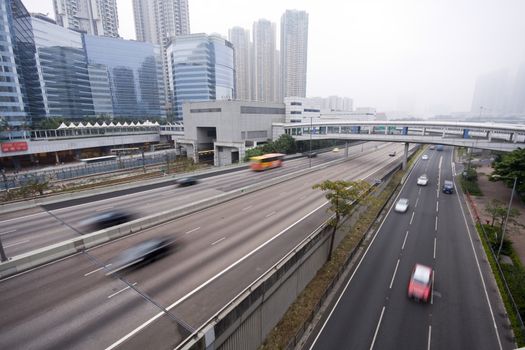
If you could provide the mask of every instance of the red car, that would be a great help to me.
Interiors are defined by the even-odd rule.
[[[416,264],[413,270],[408,287],[408,297],[427,302],[429,301],[431,296],[432,290],[432,282],[433,272],[432,268],[421,264]]]

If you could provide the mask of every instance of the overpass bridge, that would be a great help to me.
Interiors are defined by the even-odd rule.
[[[273,135],[274,139],[283,134],[289,134],[297,140],[315,140],[324,139],[357,140],[392,142],[415,143],[448,145],[508,152],[525,147],[525,126],[513,124],[461,122],[415,121],[358,121],[330,120],[319,118],[312,118],[310,122],[296,123],[273,123]]]

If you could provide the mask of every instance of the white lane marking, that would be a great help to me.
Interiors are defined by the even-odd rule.
[[[234,262],[224,269],[194,289],[178,300],[177,300],[170,305],[164,310],[168,311],[180,304],[205,287],[257,252],[276,239],[310,215],[328,204],[328,202],[325,202],[290,225],[271,238],[252,250],[241,258]],[[164,312],[160,312],[154,316],[106,348],[106,350],[112,350],[140,331],[165,314]],[[374,241],[378,231],[367,248],[358,265],[358,267]],[[363,177],[365,179],[377,172],[376,170]],[[407,182],[404,183],[396,198],[397,199]],[[353,277],[353,274],[345,288],[345,290]],[[407,180],[412,175],[412,170],[407,178]],[[382,227],[385,219],[384,219],[378,230]],[[387,214],[392,210],[393,206],[391,206]],[[318,337],[322,330],[318,333]],[[340,300],[341,296],[340,296],[338,301]]]
[[[24,216],[0,221],[0,224],[6,223],[12,221],[18,220],[22,220],[26,218],[39,215],[44,215],[48,213],[46,212],[40,212],[42,213],[37,213]]]
[[[427,350],[430,350],[431,338],[431,325],[429,325],[428,341],[427,346]]]
[[[275,214],[277,212],[274,211],[270,213],[265,216],[267,218]]]
[[[398,258],[395,269],[392,276],[391,281],[389,288],[390,289],[392,289],[392,286],[396,275],[400,260]]]
[[[439,212],[439,203],[437,200],[436,205],[436,212]]]
[[[128,289],[130,289],[130,286],[126,286],[126,287],[112,294],[107,297],[109,299],[115,296]],[[136,282],[131,285],[134,286],[138,283]]]
[[[493,324],[497,339],[500,350],[503,349],[498,330],[494,315],[488,294],[486,286],[477,255],[475,249],[473,241],[472,236],[466,217],[461,201],[459,197],[460,193],[459,192],[456,196],[458,200],[464,220],[470,241],[472,250],[474,254],[475,259],[478,270],[483,287],[486,299],[489,309]],[[472,218],[472,213],[470,213],[470,209],[467,205],[468,210]],[[457,188],[454,178],[453,179],[455,188]]]
[[[110,206],[109,206],[101,208],[94,210],[97,212],[104,211],[109,209],[113,209],[114,207],[114,205]]]
[[[387,218],[394,207],[394,204],[392,204],[386,214],[378,229],[366,249],[349,279],[346,284],[343,290],[340,294],[336,302],[332,308],[329,314],[325,320],[321,328],[317,334],[309,349],[312,350],[327,324],[338,305],[345,293],[358,270],[361,264],[364,260],[369,250],[373,245],[378,234],[386,221]],[[412,176],[414,167],[412,167],[410,172],[405,182],[402,186],[401,189],[392,203],[396,203],[406,185],[408,184],[410,176]]]
[[[250,205],[242,209],[242,211],[248,210],[248,209],[252,208],[252,205]]]
[[[419,198],[419,196],[416,200],[415,206],[417,209]]]
[[[86,277],[92,274],[104,269],[104,267],[101,267],[99,268],[84,274],[84,277]]]
[[[438,218],[436,215],[435,220],[435,231],[439,230],[438,229]]]
[[[435,236],[434,241],[434,245],[433,254],[433,258],[436,259],[436,251],[437,239]]]
[[[422,194],[421,193],[421,186],[418,191],[418,195]]]
[[[409,225],[411,225],[413,221],[414,217],[415,211],[413,211],[412,214]]]
[[[15,232],[17,231],[17,229],[13,229],[13,230],[6,231],[4,232],[0,232],[0,235],[3,235]]]
[[[377,325],[376,328],[372,342],[370,348],[370,350],[372,350],[374,346],[376,339],[381,323],[383,315],[385,310],[385,306],[384,305]]]
[[[7,248],[21,244],[23,244],[28,242],[31,240],[22,240],[24,241],[20,241],[9,244],[4,244],[4,248]]]
[[[402,248],[400,249],[404,250],[405,245],[408,235],[409,231],[407,229],[406,233],[403,243]]]
[[[189,234],[196,231],[200,229],[202,227],[197,227],[193,229],[186,232],[185,234]]]
[[[224,240],[225,238],[226,240],[226,237],[222,237],[222,238],[216,241],[211,244],[212,246]]]
[[[431,305],[433,304],[434,288],[435,273],[435,269],[432,274],[432,283],[431,298]]]

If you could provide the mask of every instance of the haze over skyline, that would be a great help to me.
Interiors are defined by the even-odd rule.
[[[406,0],[393,2],[386,0],[328,0],[321,2],[313,0],[269,0],[264,2],[235,0],[214,1],[206,0],[189,0],[190,28],[192,33],[218,33],[227,38],[227,30],[235,25],[251,30],[254,21],[265,18],[279,25],[281,16],[286,9],[305,10],[309,15],[307,97],[336,95],[354,98],[354,106],[373,106],[379,111],[406,111],[418,115],[470,111],[477,76],[499,69],[512,69],[525,62],[525,47],[523,43],[525,2],[518,0],[474,0],[454,1]],[[135,39],[131,0],[117,0],[119,12],[119,34],[126,39]],[[54,19],[52,0],[22,0],[29,11],[47,13]]]

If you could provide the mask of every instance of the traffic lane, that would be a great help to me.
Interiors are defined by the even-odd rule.
[[[4,349],[55,348],[66,348],[85,349],[102,348],[110,341],[111,335],[106,330],[121,327],[128,327],[149,314],[153,314],[159,310],[145,301],[142,297],[125,289],[126,285],[119,281],[91,272],[99,268],[84,254],[79,254],[68,259],[67,269],[63,269],[63,264],[52,264],[0,282],[0,306],[2,313],[0,320],[0,347]]]
[[[174,306],[175,314],[184,316],[184,320],[195,327],[199,326],[210,317],[238,293],[270,267],[280,258],[279,252],[283,255],[293,248],[298,242],[320,222],[327,218],[329,214],[321,208],[312,215],[299,222],[293,229],[271,242],[262,250],[256,252],[241,264],[235,266],[229,271],[218,278],[211,284],[200,290],[196,294],[181,296],[182,299],[189,298],[182,303],[176,301],[170,307]],[[268,222],[263,219],[269,214],[260,212],[261,220],[257,220],[255,225],[249,230],[240,227],[238,231],[246,233],[218,241],[214,248],[218,251],[209,260],[214,262],[214,265],[221,264],[221,260],[225,260],[222,266],[228,266],[231,262],[230,258],[239,250],[245,250],[235,258],[242,259],[245,253],[255,246],[267,242],[270,237],[267,232],[276,232],[281,227],[272,228],[282,221],[278,217],[275,222]],[[284,203],[284,207],[289,211],[276,214],[286,217],[298,210],[293,205],[293,199],[288,203]],[[170,284],[170,280],[179,284],[186,285],[183,281],[185,277],[181,272],[178,278],[160,278],[165,283]],[[183,265],[190,259],[205,260],[200,258],[195,258],[194,252],[188,252],[188,256],[180,257]],[[204,271],[197,271],[193,269],[187,276],[191,278],[197,275],[201,276],[210,272]],[[159,328],[159,331],[148,331],[147,334],[156,333],[163,334],[162,326],[157,321],[151,327]],[[223,235],[219,234],[208,241],[208,245],[212,245],[211,241]],[[206,251],[206,247],[202,248],[192,245],[200,251]],[[140,332],[134,339],[145,337]],[[156,295],[154,291],[148,289],[149,294]],[[166,260],[161,264],[171,265]],[[163,271],[167,270],[159,266],[159,270]],[[189,266],[197,266],[190,262]],[[144,271],[144,275],[151,275]],[[305,208],[307,212],[311,208]],[[163,300],[159,295],[158,299]]]
[[[393,212],[394,201],[385,219],[365,252],[364,256],[353,270],[349,281],[336,306],[312,347],[314,349],[333,349],[337,348],[352,349],[361,349],[370,347],[374,338],[375,331],[384,312],[384,307],[388,300],[390,285],[397,273],[396,265],[402,250],[404,249],[406,233],[409,227],[410,215]],[[410,173],[406,184],[398,197],[407,195],[412,191],[406,189],[414,173]]]
[[[221,182],[229,182],[235,185],[235,189],[243,186],[241,179],[245,177],[249,178],[245,184],[252,184],[257,181],[262,181],[260,176],[250,171],[245,170],[236,173],[225,175],[216,179],[212,177],[204,180],[197,186],[190,188],[178,188],[174,186],[125,195],[93,202],[91,202],[37,214],[32,214],[29,223],[29,228],[20,228],[21,223],[28,222],[26,216],[18,219],[12,217],[8,222],[4,222],[5,226],[3,239],[6,243],[6,254],[11,257],[48,245],[76,237],[80,234],[92,232],[92,228],[84,226],[82,222],[100,213],[117,209],[127,211],[137,216],[145,216],[154,214],[189,202],[196,201],[220,194],[221,189],[214,190],[221,187]],[[278,169],[271,174],[264,174],[264,179],[304,167],[307,162],[303,159],[286,162],[295,166]],[[46,222],[52,222],[56,221],[57,225],[51,230],[43,230],[46,226]],[[377,145],[365,145],[371,148]],[[354,145],[353,150],[357,149]]]

